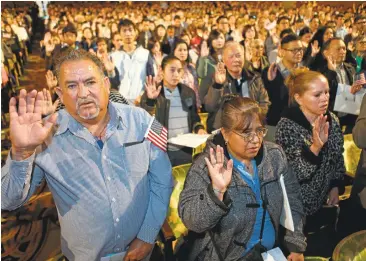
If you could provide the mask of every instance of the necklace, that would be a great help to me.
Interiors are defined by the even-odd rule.
[[[103,134],[106,129],[106,128],[108,124],[109,123],[105,124],[105,125],[99,135],[97,135],[98,140],[102,140],[102,138],[104,135]]]

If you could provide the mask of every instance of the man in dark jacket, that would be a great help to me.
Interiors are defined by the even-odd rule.
[[[277,124],[280,119],[282,113],[288,106],[289,95],[288,88],[285,84],[285,80],[289,75],[291,70],[297,67],[302,60],[303,56],[303,47],[300,38],[294,34],[290,34],[281,39],[281,46],[279,53],[282,57],[282,61],[277,64],[273,63],[268,67],[263,70],[262,75],[264,86],[268,93],[269,99],[271,103],[267,115],[267,123],[268,133],[266,136],[266,140],[273,142]]]
[[[330,39],[323,45],[322,54],[326,59],[327,63],[321,68],[319,68],[319,72],[320,72],[327,78],[330,90],[329,109],[333,112],[338,86],[338,84],[344,84],[352,86],[353,84],[354,75],[356,74],[355,68],[350,64],[344,62],[346,57],[346,46],[344,42],[341,38],[335,37]],[[357,116],[343,113],[336,113],[339,118],[341,126],[346,126],[346,133],[351,133]]]
[[[70,47],[76,49],[80,48],[76,44],[77,31],[74,25],[70,23],[65,27],[64,27],[62,31],[63,37],[63,43],[61,44],[56,45],[56,46],[50,42],[49,43],[45,43],[45,52],[46,70],[53,70],[54,65],[58,55]]]
[[[264,114],[266,114],[270,103],[267,92],[264,88],[263,83],[259,75],[251,73],[244,68],[244,50],[243,46],[236,42],[228,42],[225,46],[223,52],[223,63],[218,63],[212,84],[209,88],[208,92],[204,99],[205,109],[209,114],[207,124],[208,131],[210,132],[221,127],[221,122],[220,118],[221,112],[221,107],[227,95],[238,95],[244,97],[249,97],[258,102]]]

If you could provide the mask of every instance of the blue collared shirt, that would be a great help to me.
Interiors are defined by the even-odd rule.
[[[254,172],[253,176],[245,170],[245,165],[230,154],[230,158],[234,160],[233,161],[234,168],[240,173],[243,179],[249,186],[252,190],[256,197],[256,201],[260,206],[257,211],[256,218],[252,234],[249,240],[246,245],[246,249],[244,255],[251,249],[259,242],[261,226],[263,214],[263,208],[260,190],[260,181],[257,168],[256,161],[252,159],[251,163],[253,167]],[[275,232],[274,227],[271,221],[268,211],[266,211],[265,220],[263,231],[262,245],[268,249],[268,250],[272,249],[275,243]]]
[[[171,165],[167,154],[158,148],[149,141],[144,139],[151,117],[146,111],[132,106],[110,103],[108,109],[111,119],[107,126],[106,137],[103,148],[99,147],[95,138],[91,133],[64,110],[59,111],[58,125],[53,136],[46,140],[42,147],[40,146],[32,156],[22,161],[14,161],[9,154],[6,164],[2,169],[2,209],[12,210],[19,207],[27,201],[41,182],[45,178],[51,191],[57,207],[61,228],[61,241],[63,254],[70,260],[98,260],[103,256],[113,253],[124,251],[135,237],[149,243],[153,243],[165,219],[172,189],[172,182]]]

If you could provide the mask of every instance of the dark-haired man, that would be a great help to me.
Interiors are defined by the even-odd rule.
[[[347,31],[345,27],[344,26],[344,15],[340,13],[336,15],[336,23],[335,36],[344,39],[347,34]]]
[[[57,93],[66,108],[42,121],[43,92],[21,90],[18,109],[15,98],[10,100],[10,125],[12,148],[2,172],[1,208],[8,210],[16,209],[26,203],[45,178],[52,194],[58,211],[61,229],[61,246],[63,254],[69,261],[99,260],[103,257],[122,260],[122,254],[126,255],[125,260],[148,260],[156,237],[165,219],[172,189],[171,165],[166,152],[166,139],[162,133],[165,129],[143,109],[109,102],[109,79],[104,75],[102,62],[94,55],[83,50],[68,49],[56,64],[55,69],[59,84]]]
[[[343,84],[352,86],[356,72],[355,67],[349,63],[345,63],[347,50],[345,43],[342,38],[334,37],[325,42],[322,49],[322,54],[328,63],[318,70],[328,79],[328,81],[330,92],[329,105],[329,109],[333,112],[337,90],[339,84]],[[342,113],[337,113],[340,120],[341,126],[346,126],[346,132],[350,134],[355,123],[356,117],[355,115],[346,114]]]
[[[366,33],[366,16],[359,15],[355,17],[354,22],[354,26],[352,29],[352,33],[347,34],[344,38],[344,39],[346,46],[358,36],[363,34]]]
[[[63,42],[61,44],[55,45],[51,42],[51,40],[44,43],[45,45],[45,53],[46,69],[49,70],[53,70],[54,68],[55,61],[59,54],[61,53],[70,47],[73,48],[78,49],[79,47],[76,43],[77,31],[74,25],[70,23],[62,29]]]
[[[216,19],[217,26],[217,30],[224,34],[226,41],[234,40],[233,39],[232,35],[231,37],[231,32],[229,24],[229,21],[227,17],[225,16],[221,16]]]
[[[291,70],[298,67],[303,57],[303,47],[300,38],[294,34],[289,34],[282,39],[279,51],[283,59],[278,63],[273,63],[262,71],[262,79],[271,103],[267,115],[268,132],[266,139],[270,141],[274,141],[275,129],[283,111],[288,105],[289,94],[288,89],[284,82],[289,75]]]
[[[154,76],[153,66],[153,62],[149,56],[149,51],[141,46],[136,44],[137,32],[135,25],[131,20],[125,19],[120,23],[119,28],[120,33],[123,43],[122,51],[116,51],[111,54],[112,60],[119,72],[121,84],[119,90],[122,95],[128,99],[131,104],[140,104],[140,98],[143,93],[146,76],[150,75]]]

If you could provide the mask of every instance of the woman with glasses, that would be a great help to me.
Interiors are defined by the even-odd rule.
[[[299,185],[287,162],[286,157],[279,145],[262,141],[268,130],[264,126],[264,116],[256,101],[246,97],[232,97],[225,101],[221,118],[222,128],[210,137],[205,150],[193,163],[187,175],[184,188],[180,196],[179,205],[179,214],[186,227],[190,230],[189,235],[193,241],[188,260],[208,260],[212,261],[235,260],[255,260],[264,249],[270,250],[283,240],[290,253],[289,260],[304,260],[302,253],[306,248],[305,238],[302,233],[303,225],[302,221],[303,215],[302,205],[299,193]],[[294,222],[294,232],[287,230],[284,239],[278,237],[280,218],[283,207],[283,195],[280,183],[280,175],[283,176]]]
[[[345,171],[343,155],[343,137],[338,118],[328,110],[329,100],[329,86],[326,78],[318,72],[310,71],[306,68],[300,68],[293,71],[286,81],[289,90],[290,104],[289,108],[285,110],[277,126],[276,141],[284,150],[288,159],[289,164],[292,168],[300,184],[300,188],[305,213],[307,218],[306,222],[305,233],[309,232],[309,229],[322,218],[322,209],[324,205],[331,207],[337,205],[339,201],[339,195],[343,193],[344,189],[342,182]]]

